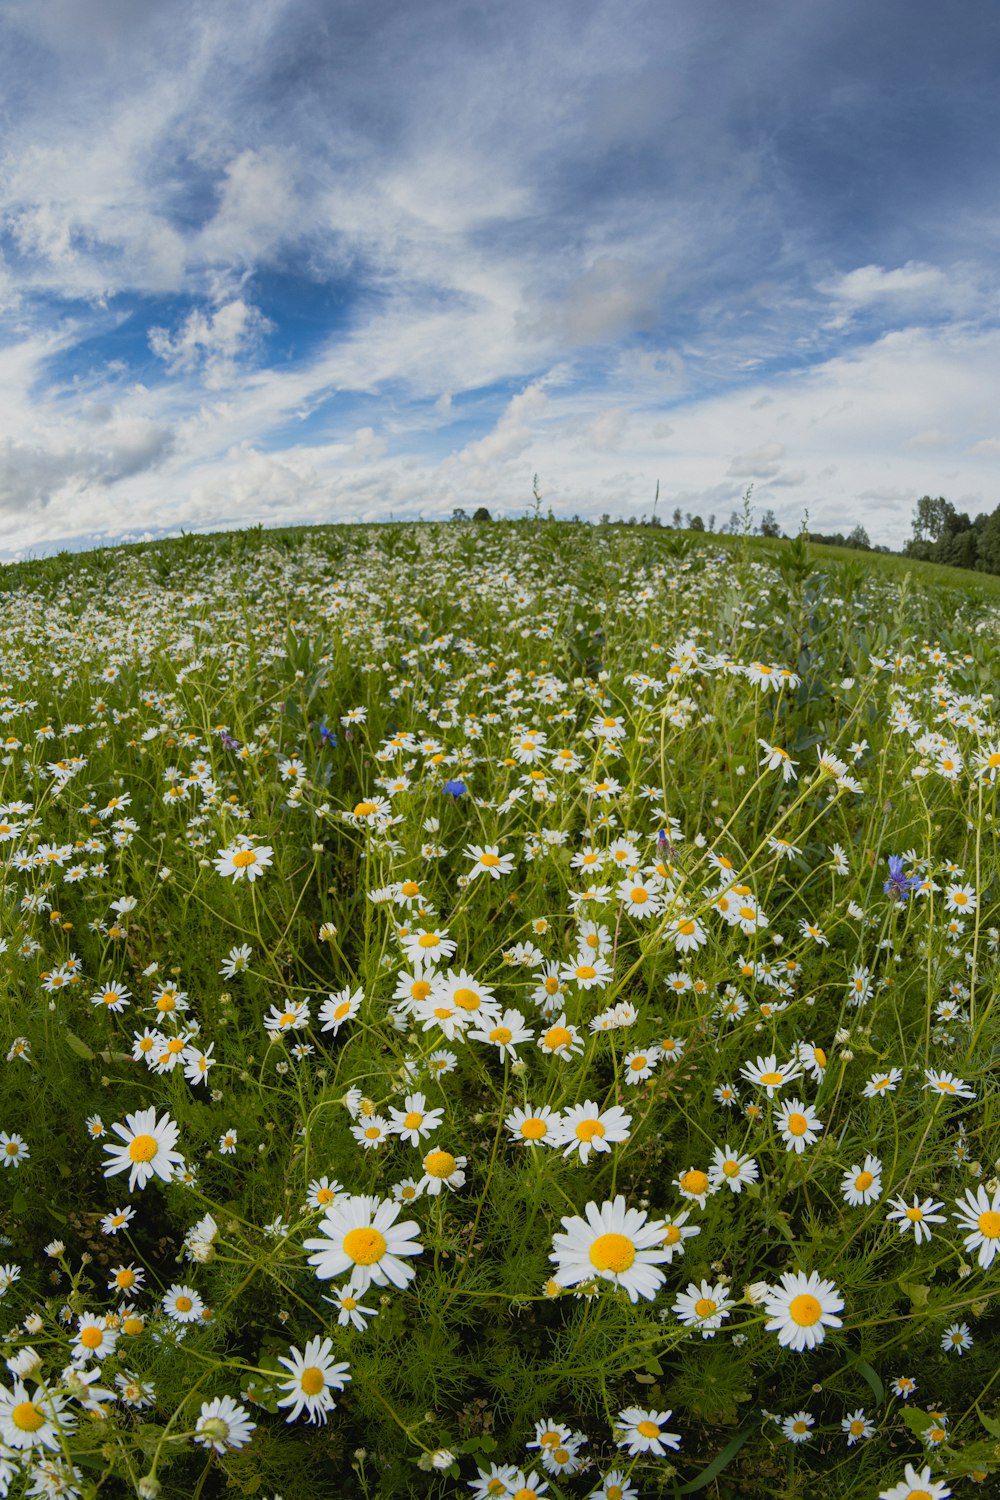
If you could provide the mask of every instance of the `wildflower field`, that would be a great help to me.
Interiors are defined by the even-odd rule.
[[[492,1497],[617,1500],[667,1496],[927,1499],[996,1493],[1000,1471],[1000,1087],[1000,895],[994,815],[1000,771],[1000,595],[843,562],[806,545],[542,522],[245,532],[53,560],[0,572],[0,859],[3,863],[0,1143],[0,1496]]]

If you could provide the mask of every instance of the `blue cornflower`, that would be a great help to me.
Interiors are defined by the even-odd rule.
[[[324,723],[319,726],[319,733],[322,742],[336,748],[338,743],[336,736],[332,730]]]
[[[220,732],[220,739],[224,749],[228,751],[235,751],[242,748],[241,742],[233,737],[224,730]]]
[[[906,899],[919,884],[919,879],[905,875],[903,871],[903,856],[888,856],[889,878],[884,884],[884,893],[902,902]]]
[[[446,780],[443,789],[445,793],[456,799],[464,795],[467,790],[466,784],[460,780]]]

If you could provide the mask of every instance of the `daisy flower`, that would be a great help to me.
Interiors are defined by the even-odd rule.
[[[351,1291],[363,1294],[370,1285],[404,1287],[415,1275],[415,1269],[402,1258],[422,1254],[423,1246],[411,1236],[420,1228],[415,1221],[396,1222],[401,1209],[400,1205],[363,1195],[349,1197],[327,1209],[319,1228],[323,1237],[304,1240],[304,1249],[316,1252],[307,1258],[320,1280],[329,1280],[349,1270]]]
[[[973,1346],[974,1342],[968,1324],[964,1323],[952,1323],[943,1333],[941,1346],[944,1352],[953,1352],[960,1355]]]
[[[707,935],[703,926],[696,918],[689,916],[682,916],[670,920],[667,926],[667,933],[672,940],[678,952],[696,952],[707,941]]]
[[[626,1085],[635,1085],[650,1078],[653,1070],[660,1059],[660,1049],[654,1045],[645,1049],[640,1049],[627,1053],[622,1062],[622,1073]]]
[[[802,1154],[806,1146],[814,1144],[823,1126],[812,1107],[797,1099],[793,1099],[786,1102],[774,1116],[775,1123],[786,1144],[787,1150]]]
[[[322,1031],[329,1031],[336,1035],[342,1025],[357,1015],[364,996],[361,989],[350,992],[347,988],[331,995],[321,1004],[318,1013],[318,1019],[323,1022]]]
[[[438,1196],[445,1185],[454,1190],[464,1185],[466,1179],[464,1169],[468,1159],[464,1156],[456,1157],[446,1150],[438,1148],[431,1151],[423,1158],[424,1175],[419,1184],[421,1191],[426,1191],[429,1196]]]
[[[832,1281],[821,1278],[815,1273],[786,1272],[782,1275],[780,1286],[768,1287],[764,1299],[765,1310],[768,1320],[765,1325],[767,1331],[777,1332],[779,1344],[798,1352],[815,1347],[824,1341],[827,1327],[840,1328],[843,1320],[836,1315],[844,1309],[844,1302]]]
[[[729,1297],[727,1287],[721,1283],[710,1284],[703,1280],[699,1283],[689,1283],[685,1292],[678,1294],[672,1305],[672,1310],[685,1327],[700,1330],[704,1339],[714,1337],[724,1318],[728,1318],[733,1303]]]
[[[377,1315],[378,1309],[362,1305],[360,1301],[348,1291],[335,1298],[323,1298],[338,1309],[338,1326],[345,1327],[350,1323],[357,1329],[363,1332],[367,1326],[366,1317],[370,1318]]]
[[[625,1471],[612,1470],[602,1477],[599,1488],[591,1492],[588,1500],[639,1500],[639,1495],[629,1481]]]
[[[373,1115],[364,1119],[358,1124],[351,1127],[351,1133],[354,1137],[365,1150],[377,1149],[383,1145],[391,1133],[390,1123],[381,1116]]]
[[[435,964],[451,958],[457,949],[456,941],[448,937],[446,931],[433,929],[414,929],[401,939],[404,952],[409,960],[415,965]]]
[[[232,877],[234,882],[246,878],[251,884],[257,879],[266,867],[272,863],[273,847],[267,846],[252,847],[248,842],[240,841],[234,845],[221,851],[215,858],[214,862],[218,875],[225,877]]]
[[[975,1190],[967,1189],[964,1198],[955,1201],[958,1212],[952,1215],[963,1229],[970,1231],[963,1240],[966,1251],[978,1250],[978,1262],[981,1268],[988,1269],[1000,1250],[1000,1188],[995,1189],[991,1196],[983,1185],[979,1185]]]
[[[534,1109],[530,1105],[512,1110],[505,1120],[505,1125],[515,1139],[525,1146],[540,1144],[552,1146],[558,1143],[559,1129],[562,1117],[547,1104]]]
[[[484,1020],[495,1016],[500,1008],[492,989],[480,983],[463,968],[455,972],[439,976],[433,985],[431,998],[458,1010],[466,1020]]]
[[[890,1489],[879,1491],[879,1500],[943,1500],[952,1495],[952,1491],[948,1485],[932,1480],[931,1469],[925,1465],[919,1472],[910,1464],[906,1464],[904,1471],[904,1479]]]
[[[566,983],[575,985],[579,990],[588,991],[593,988],[605,988],[612,978],[611,966],[606,959],[599,955],[587,952],[580,952],[573,961],[560,970],[560,978]]]
[[[518,1500],[536,1500],[549,1492],[549,1485],[534,1471],[526,1475],[523,1471],[515,1469],[511,1473],[509,1495],[518,1497]]]
[[[0,1440],[9,1449],[26,1450],[41,1446],[57,1451],[61,1445],[61,1435],[75,1427],[75,1417],[63,1407],[65,1398],[48,1390],[44,1385],[37,1385],[31,1395],[20,1379],[14,1381],[12,1391],[0,1384]]]
[[[700,1227],[686,1225],[691,1211],[686,1209],[675,1215],[667,1216],[663,1221],[663,1235],[661,1246],[665,1253],[666,1264],[671,1264],[675,1253],[681,1258],[684,1254],[684,1240],[701,1234]]]
[[[420,1180],[413,1178],[406,1178],[393,1185],[392,1190],[393,1198],[396,1203],[411,1203],[421,1196]]]
[[[104,1171],[105,1178],[129,1170],[129,1192],[134,1191],[137,1186],[142,1190],[154,1175],[165,1181],[171,1180],[175,1167],[182,1164],[184,1158],[174,1149],[179,1135],[179,1128],[166,1113],[157,1121],[155,1106],[126,1116],[125,1126],[117,1122],[111,1127],[124,1144],[104,1146],[108,1156]]]
[[[680,1436],[663,1430],[672,1415],[671,1411],[660,1412],[648,1411],[638,1408],[628,1408],[619,1412],[614,1427],[621,1433],[617,1440],[617,1446],[625,1448],[633,1456],[650,1451],[660,1457],[666,1457],[666,1449],[677,1449],[680,1445]]]
[[[180,1323],[197,1322],[204,1313],[205,1305],[197,1291],[190,1287],[174,1283],[165,1294],[162,1300],[163,1311],[171,1320]]]
[[[563,1155],[568,1157],[578,1150],[580,1160],[585,1166],[592,1151],[609,1153],[612,1144],[628,1140],[631,1116],[618,1106],[612,1106],[603,1112],[595,1101],[585,1100],[581,1105],[567,1106],[563,1114],[555,1144],[564,1148]]]
[[[923,1087],[946,1097],[952,1097],[968,1100],[975,1100],[976,1094],[964,1081],[949,1072],[941,1072],[931,1069],[925,1069],[925,1077],[927,1081]]]
[[[717,1191],[706,1172],[696,1168],[689,1168],[680,1174],[678,1178],[673,1180],[672,1185],[677,1187],[682,1196],[697,1203],[704,1210],[707,1197]]]
[[[350,1380],[349,1368],[346,1363],[334,1363],[331,1359],[332,1339],[317,1337],[309,1339],[303,1351],[291,1346],[287,1356],[277,1356],[278,1362],[290,1372],[290,1377],[278,1382],[279,1389],[287,1393],[277,1403],[278,1408],[290,1408],[285,1422],[293,1422],[305,1409],[309,1423],[325,1424],[327,1415],[335,1406],[334,1392],[340,1393]]]
[[[928,1225],[946,1222],[945,1216],[937,1214],[936,1210],[944,1205],[930,1198],[921,1201],[915,1193],[912,1205],[908,1205],[902,1197],[889,1200],[891,1208],[887,1216],[888,1221],[898,1220],[900,1235],[912,1228],[917,1246],[932,1239],[932,1232]]]
[[[811,1440],[813,1436],[811,1429],[815,1421],[814,1417],[806,1411],[799,1411],[783,1420],[781,1425],[783,1434],[789,1442],[802,1443]]]
[[[133,1217],[135,1210],[129,1206],[124,1208],[114,1210],[103,1217],[101,1221],[101,1232],[106,1235],[115,1234],[127,1226]]]
[[[521,1012],[515,1009],[506,1009],[500,1017],[484,1018],[481,1028],[468,1032],[469,1037],[497,1047],[501,1056],[516,1061],[518,1056],[516,1048],[519,1043],[533,1040],[533,1032],[524,1026],[525,1018]]]
[[[768,1100],[773,1098],[776,1091],[801,1076],[801,1067],[797,1061],[793,1060],[779,1068],[776,1055],[772,1054],[765,1057],[758,1056],[754,1064],[745,1064],[740,1071],[742,1076],[755,1085],[765,1088]]]
[[[862,1092],[862,1097],[873,1098],[895,1091],[903,1075],[899,1068],[891,1068],[887,1071],[872,1074],[868,1080]]]
[[[119,1013],[128,1008],[130,993],[125,985],[119,982],[113,982],[91,997],[90,1003],[95,1006],[103,1007],[107,1010]]]
[[[4,1168],[11,1167],[18,1168],[21,1162],[30,1158],[30,1152],[23,1139],[19,1134],[9,1134],[0,1131],[0,1159]]]
[[[841,1192],[847,1203],[853,1207],[866,1206],[880,1197],[882,1188],[881,1176],[882,1164],[878,1157],[867,1155],[862,1166],[853,1165],[843,1176],[841,1184]]]
[[[113,1352],[118,1338],[118,1327],[111,1327],[106,1317],[84,1313],[78,1317],[77,1331],[72,1351],[72,1360],[77,1361],[85,1361],[91,1358],[100,1360]]]
[[[195,1425],[194,1441],[199,1444],[220,1454],[232,1449],[241,1447],[248,1442],[257,1424],[250,1420],[249,1412],[227,1395],[202,1404],[200,1413]]]
[[[425,1094],[421,1093],[405,1096],[404,1108],[400,1110],[390,1106],[391,1122],[388,1129],[418,1148],[423,1137],[427,1137],[440,1125],[444,1112],[443,1107],[427,1110]]]
[[[550,1055],[555,1055],[567,1061],[572,1054],[583,1052],[583,1041],[574,1025],[567,1023],[566,1015],[564,1011],[555,1023],[541,1034],[537,1040],[539,1048]]]
[[[463,851],[466,858],[473,860],[473,866],[468,878],[472,879],[485,873],[494,879],[511,874],[513,870],[513,855],[509,854],[500,855],[499,846],[486,846],[470,845]]]
[[[847,1446],[850,1447],[859,1441],[871,1438],[875,1432],[875,1426],[865,1413],[864,1409],[858,1409],[852,1413],[844,1417],[841,1422],[841,1427],[847,1438]]]
[[[757,1181],[759,1174],[759,1169],[755,1160],[747,1155],[741,1155],[727,1143],[723,1149],[713,1148],[713,1161],[709,1169],[709,1180],[713,1188],[718,1188],[725,1184],[734,1194],[739,1194],[746,1183]]]
[[[647,877],[643,880],[634,880],[627,878],[621,881],[615,890],[615,894],[628,915],[642,919],[656,917],[662,909],[662,881],[657,877]]]
[[[669,1258],[662,1245],[664,1226],[658,1221],[647,1223],[646,1211],[626,1208],[624,1196],[619,1194],[613,1201],[598,1206],[593,1200],[585,1206],[585,1218],[564,1215],[561,1220],[565,1233],[555,1233],[550,1258],[556,1266],[554,1280],[559,1286],[569,1287],[598,1278],[609,1281],[625,1290],[633,1304],[641,1296],[652,1300],[665,1278],[658,1266]]]
[[[908,1397],[913,1394],[917,1387],[916,1383],[911,1377],[905,1376],[901,1376],[892,1382],[890,1388],[893,1393],[905,1401]]]

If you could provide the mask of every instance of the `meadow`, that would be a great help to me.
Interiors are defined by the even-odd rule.
[[[789,543],[541,521],[243,531],[40,561],[0,570],[0,857],[3,873],[0,1135],[0,1496],[311,1497],[627,1500],[699,1494],[710,1500],[928,1500],[996,1493],[1000,1443],[997,1291],[1000,1286],[1000,924],[995,811],[1000,768],[1000,582]]]

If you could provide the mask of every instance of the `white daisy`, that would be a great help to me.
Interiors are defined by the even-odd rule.
[[[290,1378],[279,1382],[279,1389],[287,1393],[277,1403],[278,1408],[290,1408],[286,1421],[294,1421],[305,1409],[309,1423],[325,1424],[327,1415],[335,1406],[333,1393],[342,1391],[351,1378],[347,1363],[335,1363],[331,1361],[332,1341],[328,1338],[315,1337],[309,1340],[302,1352],[292,1345],[287,1356],[277,1356],[278,1362],[290,1371]]]
[[[555,1144],[563,1149],[563,1155],[568,1158],[578,1151],[580,1161],[586,1165],[592,1152],[609,1153],[612,1144],[628,1140],[632,1116],[616,1105],[602,1111],[596,1101],[586,1100],[581,1104],[567,1107],[563,1113]]]
[[[952,1215],[963,1228],[971,1232],[963,1239],[966,1251],[978,1250],[978,1264],[984,1269],[989,1269],[1000,1250],[1000,1188],[996,1188],[991,1196],[982,1184],[974,1190],[968,1189],[963,1199],[956,1200],[957,1213]]]
[[[129,1192],[134,1191],[137,1185],[141,1190],[154,1175],[165,1181],[171,1180],[175,1167],[183,1162],[182,1155],[174,1149],[179,1135],[179,1128],[166,1113],[157,1121],[155,1105],[148,1109],[127,1115],[125,1125],[116,1122],[112,1128],[125,1144],[104,1146],[109,1158],[105,1165],[104,1174],[106,1178],[124,1171],[129,1170]]]
[[[615,1429],[621,1433],[617,1440],[618,1447],[624,1447],[632,1456],[650,1451],[660,1457],[666,1456],[666,1449],[677,1449],[680,1445],[680,1436],[663,1430],[672,1415],[672,1411],[658,1412],[634,1408],[628,1408],[619,1412],[615,1424]]]
[[[565,1233],[555,1233],[550,1258],[556,1265],[554,1280],[561,1287],[572,1287],[599,1277],[624,1289],[633,1303],[641,1296],[652,1300],[665,1278],[658,1266],[670,1259],[663,1246],[664,1225],[660,1221],[648,1222],[645,1210],[626,1209],[624,1196],[619,1194],[613,1201],[598,1206],[593,1200],[585,1206],[585,1218],[564,1215],[561,1220]]]
[[[768,1287],[765,1296],[766,1330],[778,1332],[779,1344],[799,1352],[813,1348],[824,1341],[827,1327],[840,1328],[843,1320],[835,1315],[843,1310],[844,1302],[833,1282],[819,1277],[816,1273],[787,1272],[782,1275],[780,1286]]]
[[[348,1197],[328,1208],[318,1228],[323,1237],[304,1240],[304,1248],[316,1252],[308,1257],[309,1264],[315,1266],[318,1279],[327,1280],[351,1271],[351,1290],[363,1294],[370,1285],[403,1287],[415,1276],[415,1269],[402,1258],[422,1254],[423,1246],[411,1236],[420,1228],[414,1220],[396,1224],[401,1205],[365,1195]]]
[[[677,1294],[671,1308],[685,1327],[699,1330],[704,1338],[714,1337],[724,1318],[728,1318],[733,1303],[724,1284],[710,1284],[703,1280],[699,1283],[689,1283],[685,1291]]]
[[[249,1412],[228,1395],[202,1404],[201,1410],[195,1425],[194,1441],[199,1444],[218,1453],[224,1453],[229,1449],[241,1447],[248,1442],[257,1424],[250,1420]]]

